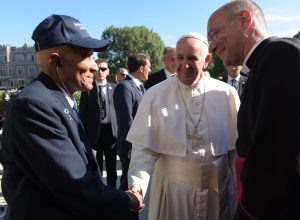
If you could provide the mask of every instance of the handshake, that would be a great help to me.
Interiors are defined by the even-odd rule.
[[[142,191],[140,187],[132,186],[126,192],[128,195],[130,200],[129,203],[129,209],[134,212],[138,212],[142,211],[145,206],[144,204]]]

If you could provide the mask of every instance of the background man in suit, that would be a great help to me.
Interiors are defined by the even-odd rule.
[[[128,180],[127,175],[130,161],[132,145],[126,141],[126,137],[133,120],[137,111],[140,102],[144,93],[144,89],[142,83],[148,79],[148,75],[151,70],[150,58],[146,55],[141,53],[137,53],[139,54],[134,54],[128,57],[127,66],[130,73],[125,79],[118,84],[115,90],[113,95],[116,113],[118,128],[117,145],[122,166],[122,175],[120,181],[120,190],[128,190]]]
[[[300,201],[300,116],[300,94],[299,90],[300,80],[300,43],[299,39],[269,37],[263,12],[257,4],[249,0],[235,0],[226,4],[214,12],[209,18],[207,31],[210,44],[210,51],[216,53],[223,61],[224,65],[243,65],[243,71],[249,75],[243,94],[242,100],[238,115],[238,138],[236,145],[239,155],[245,157],[241,177],[243,192],[236,213],[235,219],[300,219],[299,205]]]
[[[128,74],[128,70],[125,68],[119,68],[116,75],[116,82],[118,83],[125,79]]]
[[[234,87],[237,91],[239,95],[239,97],[241,97],[245,84],[247,80],[247,77],[241,75],[240,72],[242,68],[242,66],[236,66],[228,65],[230,66],[226,66],[227,73],[229,73],[221,80],[223,81]]]
[[[138,200],[140,196],[131,192],[125,193],[104,185],[101,178],[97,164],[76,111],[76,103],[72,95],[76,90],[87,91],[92,89],[93,74],[98,68],[92,57],[94,51],[100,52],[107,48],[108,42],[91,38],[81,23],[75,18],[63,15],[52,15],[41,22],[33,32],[32,38],[35,42],[36,55],[40,70],[39,76],[20,92],[13,97],[9,104],[4,128],[2,146],[0,153],[0,160],[4,169],[2,184],[3,193],[8,205],[5,220],[21,220],[38,219],[51,220],[55,219],[64,220],[76,219],[80,220],[113,219],[130,219],[134,213],[130,213],[129,209],[137,211],[144,207]]]
[[[168,78],[169,78],[176,73],[175,60],[175,56],[176,48],[174,47],[166,47],[164,50],[163,54],[163,58],[164,68],[157,72],[150,74],[148,79],[145,83],[144,85],[146,89],[148,89],[154,85]]]
[[[100,58],[95,61],[98,66],[98,70],[95,74],[95,79],[93,83],[93,89],[87,92],[83,92],[81,95],[79,113],[89,141],[95,151],[96,149],[96,157],[101,173],[103,173],[103,152],[105,157],[105,162],[107,174],[107,183],[109,186],[116,187],[117,174],[116,167],[116,147],[117,125],[113,100],[113,92],[116,86],[116,83],[109,83],[106,79],[109,73],[108,62],[104,59]]]

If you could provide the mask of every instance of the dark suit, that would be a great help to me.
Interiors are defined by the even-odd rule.
[[[87,135],[89,141],[93,149],[97,151],[96,156],[97,161],[101,172],[103,172],[103,152],[104,152],[107,175],[107,183],[109,186],[116,187],[117,176],[116,165],[116,155],[117,157],[116,148],[117,125],[115,111],[113,100],[113,92],[117,84],[111,83],[107,83],[106,92],[108,103],[107,103],[109,111],[107,113],[110,117],[111,123],[103,124],[100,119],[100,107],[99,90],[94,80],[92,90],[87,92],[83,92],[81,95],[79,110],[80,116]]]
[[[239,85],[237,90],[239,97],[241,97],[243,92],[243,90],[247,81],[247,77],[246,77],[242,75],[241,74],[238,82]],[[228,75],[227,75],[221,80],[224,82],[230,85],[232,84],[228,82]]]
[[[131,143],[126,141],[126,137],[134,118],[136,113],[143,94],[141,90],[140,90],[129,75],[124,80],[119,83],[116,88],[113,95],[115,106],[118,127],[117,146],[120,158],[122,165],[122,173],[120,185],[120,190],[128,190],[128,180],[127,176],[129,165],[132,147]]]
[[[124,216],[129,218],[128,206],[129,198],[125,193],[103,185],[97,164],[90,148],[77,114],[71,108],[63,93],[50,77],[41,73],[38,78],[13,97],[9,104],[4,129],[0,160],[4,168],[2,183],[3,194],[8,204],[6,220],[28,220],[36,219],[51,220],[56,219],[63,220],[80,219],[84,220],[101,219],[124,219]]]
[[[269,38],[260,43],[250,56],[246,64],[250,70],[248,80],[245,87],[238,115],[238,130],[239,136],[237,142],[237,148],[239,155],[245,157],[241,178],[243,189],[241,201],[236,213],[236,219],[249,219],[245,211],[252,215],[258,219],[300,219],[299,213],[300,195],[300,99],[300,40],[296,43],[289,40],[277,38]]]
[[[166,74],[164,70],[165,69],[161,69],[160,71],[150,74],[147,81],[144,84],[145,89],[148,89],[153,86],[157,84],[166,79],[167,79]]]

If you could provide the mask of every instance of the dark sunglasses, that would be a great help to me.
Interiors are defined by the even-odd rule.
[[[107,70],[109,68],[101,67],[100,66],[99,71],[101,70],[103,72]]]

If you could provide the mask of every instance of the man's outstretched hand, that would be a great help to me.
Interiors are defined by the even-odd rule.
[[[144,202],[143,199],[142,191],[141,191],[140,187],[130,187],[126,192],[128,195],[130,199],[129,204],[129,209],[134,212],[138,212],[142,211],[145,206],[143,202]]]

